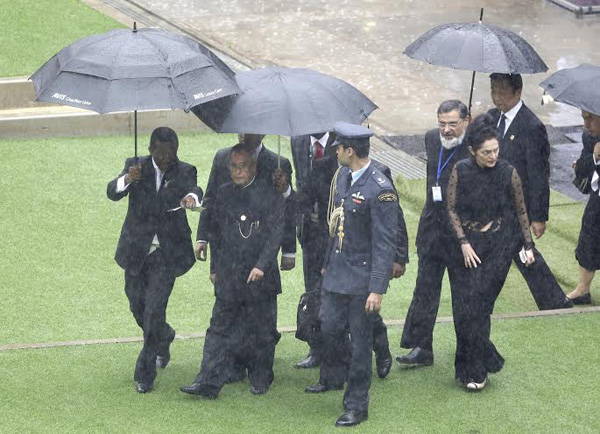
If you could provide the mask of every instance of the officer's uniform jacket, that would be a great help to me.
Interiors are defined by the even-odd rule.
[[[344,235],[342,245],[340,250],[340,239],[337,234],[331,241],[328,254],[324,265],[326,269],[322,285],[324,290],[337,293],[353,295],[365,295],[372,292],[382,294],[386,292],[392,272],[398,226],[398,198],[391,181],[372,163],[357,181],[350,187],[350,170],[346,167],[341,168],[337,178],[335,193],[335,206],[339,207],[343,199],[344,215]]]

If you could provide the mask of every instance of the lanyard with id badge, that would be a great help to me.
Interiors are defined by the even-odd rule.
[[[442,166],[443,146],[440,146],[440,152],[438,162],[437,172],[436,179],[436,185],[432,187],[432,196],[434,202],[442,202],[442,195],[441,186],[439,186],[439,180],[442,172],[452,158],[456,152],[458,147],[456,147],[446,160]]]

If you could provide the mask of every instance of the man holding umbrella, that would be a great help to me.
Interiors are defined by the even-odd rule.
[[[515,167],[522,181],[526,204],[533,233],[538,240],[544,235],[549,212],[549,181],[550,171],[549,164],[550,146],[545,127],[539,119],[520,99],[523,85],[521,75],[495,73],[490,75],[491,85],[491,97],[496,108],[489,111],[497,126],[500,139],[500,157],[506,160]],[[515,251],[514,262],[526,281],[539,309],[541,310],[567,308],[573,305],[563,291],[538,250],[533,247],[535,261],[532,266],[526,267],[519,258],[519,254]]]
[[[127,159],[122,173],[107,185],[107,197],[115,202],[129,195],[128,209],[114,260],[125,270],[125,290],[134,318],[143,331],[144,344],[137,360],[134,377],[137,393],[152,392],[157,366],[165,369],[170,359],[169,347],[176,333],[166,321],[166,308],[176,278],[186,273],[195,263],[192,244],[185,209],[193,209],[199,206],[199,201],[202,197],[202,191],[196,184],[196,168],[177,159],[178,138],[175,132],[167,127],[159,127],[152,132],[149,148],[150,156]]]

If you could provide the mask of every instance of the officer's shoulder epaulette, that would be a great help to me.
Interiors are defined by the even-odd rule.
[[[369,176],[371,183],[373,183],[381,190],[394,190],[391,182],[381,171],[376,168],[370,168],[370,176]]]

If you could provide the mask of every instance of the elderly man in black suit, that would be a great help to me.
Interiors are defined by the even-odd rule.
[[[549,215],[549,183],[550,169],[549,164],[550,146],[545,127],[539,119],[521,100],[523,82],[520,74],[505,74],[495,73],[490,75],[491,85],[491,99],[496,107],[488,112],[493,118],[497,126],[500,138],[500,153],[499,157],[506,160],[515,167],[522,181],[526,204],[533,234],[538,239],[544,235]],[[518,252],[514,258],[514,262],[526,281],[539,309],[544,310],[572,307],[572,302],[567,298],[538,250],[533,247],[535,262],[530,266],[525,266],[519,258]]]
[[[430,130],[425,134],[425,146],[427,158],[427,171],[426,202],[421,214],[416,241],[419,262],[417,279],[412,302],[408,311],[401,341],[401,347],[411,349],[409,354],[397,357],[397,361],[403,366],[414,367],[433,365],[433,331],[439,306],[443,275],[456,254],[454,236],[449,225],[446,204],[446,195],[450,174],[455,164],[469,155],[467,147],[462,143],[469,120],[468,110],[465,104],[457,100],[449,100],[441,103],[437,111],[438,128]]]
[[[282,196],[272,188],[270,180],[259,177],[256,171],[256,162],[251,151],[241,143],[230,150],[230,182],[224,184],[218,188],[212,205],[205,214],[211,234],[211,279],[215,286],[215,302],[209,328],[206,335],[200,372],[192,385],[180,388],[183,392],[212,399],[216,397],[225,383],[229,380],[230,368],[234,363],[247,368],[253,394],[265,394],[273,380],[273,361],[275,346],[279,338],[276,327],[276,318],[271,314],[276,308],[277,296],[281,291],[280,275],[277,265],[277,256],[283,235],[285,202]]]
[[[185,209],[197,208],[203,192],[197,185],[196,168],[177,159],[178,141],[176,133],[168,127],[159,127],[152,132],[149,149],[151,156],[127,159],[122,173],[108,184],[107,197],[115,202],[129,195],[128,209],[114,260],[125,270],[125,291],[130,303],[130,308],[138,324],[143,330],[144,344],[137,360],[134,377],[138,393],[150,392],[153,388],[157,365],[164,369],[170,361],[169,347],[176,333],[166,321],[166,307],[176,278],[187,272],[195,263],[190,229],[187,220]]]
[[[256,177],[265,181],[285,199],[284,231],[281,246],[281,270],[286,271],[293,269],[295,265],[296,239],[294,190],[291,186],[292,167],[288,159],[268,150],[262,142],[264,135],[252,134],[238,134],[239,143],[248,148],[256,162]],[[220,186],[231,181],[230,172],[230,156],[232,147],[220,149],[215,155],[205,193],[203,204],[204,210],[200,216],[196,238],[195,254],[197,259],[205,259],[208,245],[212,238],[208,225],[207,213],[213,203],[217,191]],[[233,382],[243,379],[246,371],[239,365],[231,366],[232,371],[228,381]],[[275,323],[277,318],[277,305],[274,304],[272,313]]]

